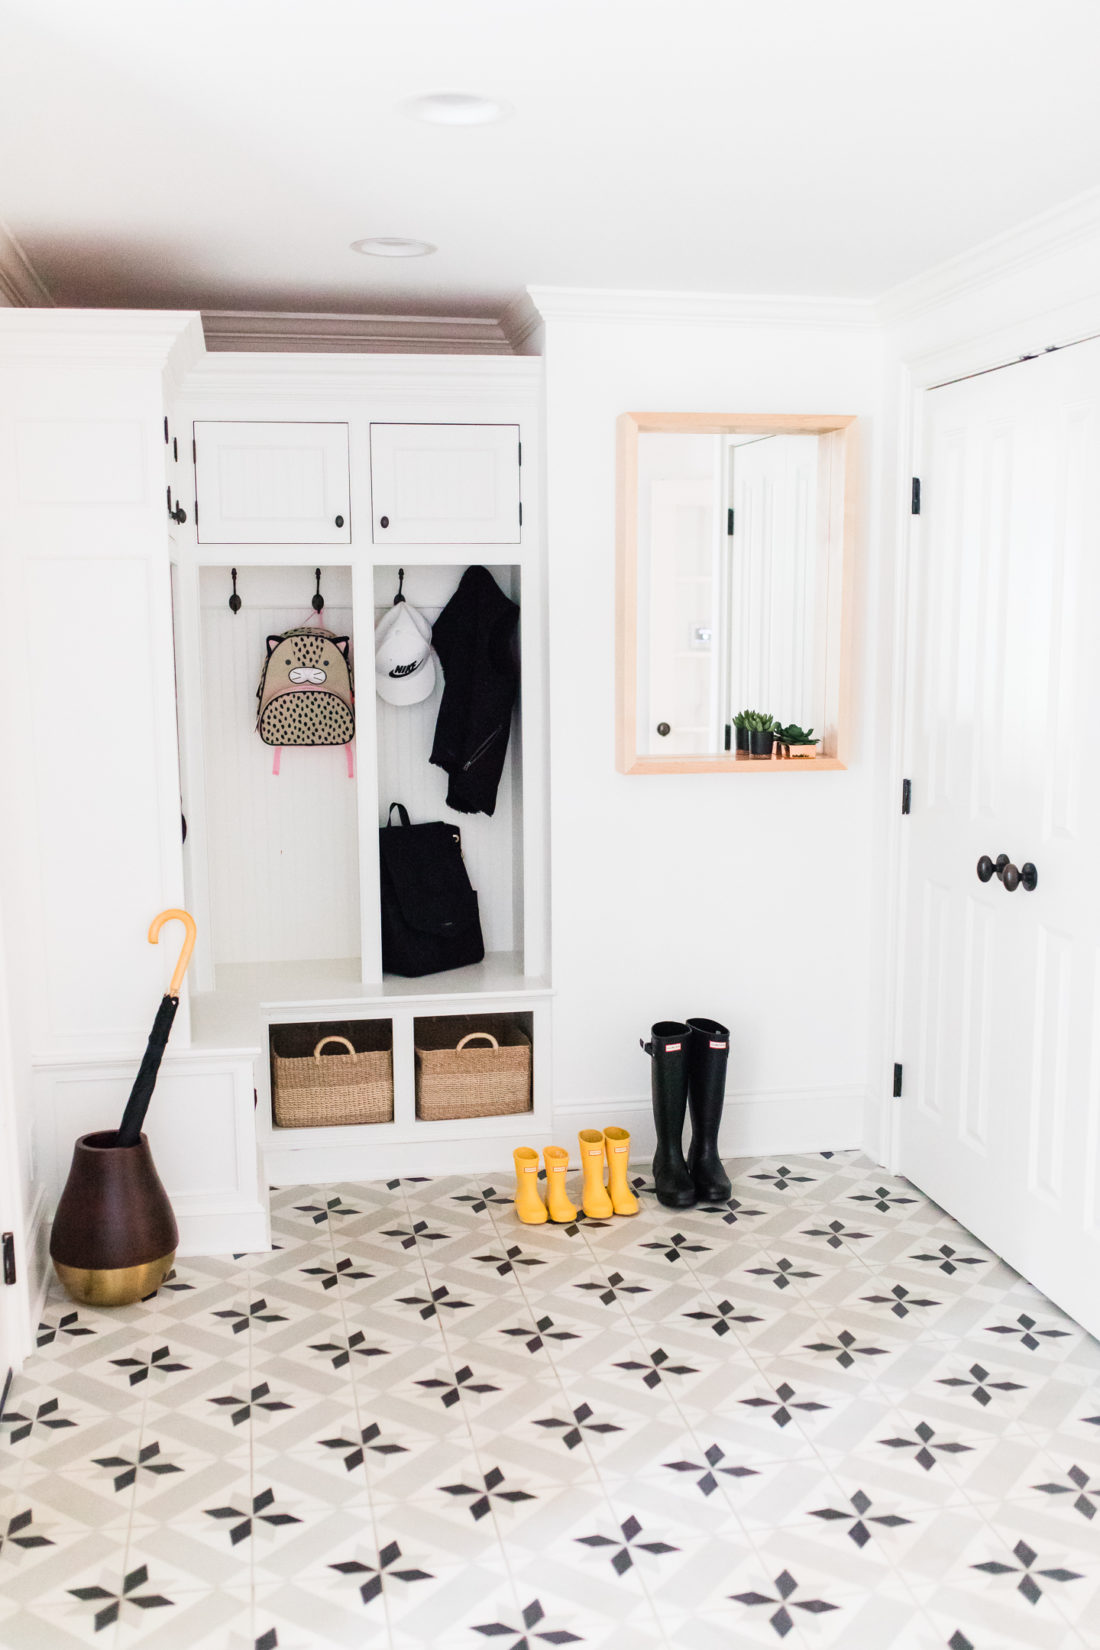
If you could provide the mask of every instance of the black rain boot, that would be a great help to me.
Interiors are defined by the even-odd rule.
[[[657,1142],[653,1163],[655,1190],[659,1202],[668,1207],[682,1209],[693,1206],[696,1201],[695,1187],[683,1154],[683,1134],[687,1098],[690,1027],[684,1023],[667,1021],[652,1025],[650,1042],[641,1041],[641,1046],[652,1059],[652,1100]]]
[[[699,1203],[723,1203],[733,1195],[731,1185],[718,1155],[718,1137],[723,1108],[729,1045],[729,1029],[708,1018],[694,1017],[687,1022],[691,1030],[689,1057],[689,1104],[692,1127],[692,1136],[687,1160]]]

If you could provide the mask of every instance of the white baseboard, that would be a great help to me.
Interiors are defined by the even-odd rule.
[[[257,1204],[251,1207],[224,1210],[210,1209],[187,1213],[177,1212],[179,1239],[177,1253],[180,1257],[253,1253],[269,1250],[271,1246],[269,1216],[266,1207]]]
[[[51,1277],[51,1263],[49,1255],[50,1224],[47,1187],[40,1181],[27,1218],[24,1255],[28,1271],[28,1305],[32,1346],[34,1333],[44,1314],[46,1297]]]

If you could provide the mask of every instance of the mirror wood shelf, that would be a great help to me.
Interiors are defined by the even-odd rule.
[[[848,752],[851,574],[856,506],[854,415],[627,412],[617,420],[616,759],[623,774],[820,772],[846,769]],[[745,705],[759,705],[782,724],[814,731],[817,750],[814,757],[756,756],[737,750],[733,718]]]

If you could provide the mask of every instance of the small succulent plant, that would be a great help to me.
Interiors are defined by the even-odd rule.
[[[813,729],[804,730],[797,724],[792,723],[786,726],[776,725],[774,730],[777,741],[781,743],[793,745],[809,745],[819,743],[821,739],[813,737]]]
[[[746,710],[734,715],[733,722],[736,728],[753,732],[767,732],[774,731],[777,725],[773,717],[768,714],[750,710]]]

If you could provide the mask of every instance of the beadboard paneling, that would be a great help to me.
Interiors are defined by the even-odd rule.
[[[265,637],[308,621],[313,588],[312,569],[250,567],[239,572],[240,613],[233,615],[227,605],[231,587],[228,569],[203,568],[200,583],[202,627],[202,683],[208,846],[215,961],[219,963],[265,962],[354,957],[359,955],[359,896],[356,785],[348,779],[343,747],[285,748],[279,777],[272,775],[273,749],[262,743],[256,730],[256,690],[266,650]],[[350,569],[323,571],[322,590],[327,598],[324,625],[338,634],[351,634]],[[371,656],[367,649],[365,688],[371,688]]]
[[[374,694],[378,732],[378,786],[380,825],[384,824],[390,802],[399,801],[405,804],[413,823],[442,819],[455,824],[461,830],[464,859],[478,898],[486,951],[512,951],[522,948],[521,879],[522,806],[519,798],[517,750],[519,719],[515,714],[494,815],[465,815],[446,808],[447,774],[428,763],[443,686],[442,669],[437,666],[437,681],[433,694],[416,706],[391,706]],[[404,595],[432,625],[457,587],[464,569],[457,567],[405,567]],[[397,586],[396,568],[381,568],[375,575],[375,622],[389,609]],[[511,566],[488,569],[511,599],[517,600],[518,577]],[[365,674],[359,685],[360,715],[364,712],[370,677]]]

